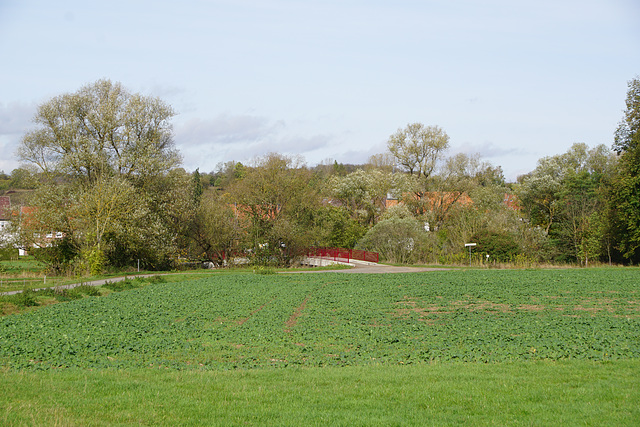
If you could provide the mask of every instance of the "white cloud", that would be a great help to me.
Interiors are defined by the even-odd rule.
[[[35,104],[28,104],[15,102],[5,104],[0,102],[0,169],[8,173],[14,169],[19,167],[19,162],[15,156],[15,152],[20,142],[22,135],[33,125],[31,120],[35,113],[37,108]]]
[[[0,135],[0,153],[2,153],[0,156],[0,170],[9,173],[14,169],[19,167],[19,163],[16,158],[14,154],[17,148],[19,142],[19,138]]]
[[[470,154],[474,154],[478,153],[483,158],[498,158],[506,156],[513,156],[517,155],[522,156],[526,156],[532,154],[523,147],[515,145],[505,147],[497,145],[490,141],[486,141],[480,144],[466,143],[456,146],[452,151]]]
[[[184,156],[185,166],[188,170],[199,167],[205,170],[212,170],[216,164],[231,160],[245,162],[271,152],[275,152],[287,155],[299,155],[306,159],[308,154],[316,152],[337,149],[339,145],[334,136],[330,134],[302,135],[303,132],[293,129],[283,121],[270,119],[266,117],[250,115],[233,115],[224,113],[208,120],[192,119],[176,127],[175,138],[177,146]]]
[[[27,104],[16,102],[12,102],[8,103],[0,103],[0,135],[10,135],[23,134],[32,125],[31,121],[36,112],[37,108],[35,104]]]
[[[232,144],[243,143],[250,144],[262,140],[272,134],[284,124],[277,122],[275,123],[264,117],[245,115],[236,115],[222,114],[210,119],[192,119],[176,127],[175,137],[177,144],[187,150],[202,146],[215,145],[223,146]]]

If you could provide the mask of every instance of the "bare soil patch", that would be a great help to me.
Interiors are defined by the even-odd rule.
[[[286,333],[290,333],[292,329],[296,324],[298,318],[304,310],[306,306],[309,296],[307,296],[300,305],[296,309],[289,319],[285,322],[285,326],[286,326],[284,330]]]

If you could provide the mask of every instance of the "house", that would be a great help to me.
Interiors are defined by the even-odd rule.
[[[9,196],[0,196],[0,244],[9,239],[9,228],[11,221],[11,204]]]
[[[504,197],[503,202],[508,208],[515,210],[519,210],[521,209],[520,202],[517,196],[513,194],[505,193]]]
[[[450,205],[456,203],[466,206],[473,204],[473,200],[465,193],[449,192],[426,192],[419,198],[422,200],[426,200],[433,210],[434,209],[446,205]],[[520,210],[520,204],[517,196],[509,193],[504,194],[503,204],[507,207],[514,210]],[[387,208],[398,205],[402,202],[389,192],[385,200],[385,207]],[[414,195],[414,198],[418,199],[418,195]]]
[[[47,230],[42,230],[42,232],[34,232],[32,242],[30,246],[34,248],[43,248],[52,246],[55,241],[63,238],[65,234],[59,231]],[[16,215],[19,215],[19,220],[21,224],[25,224],[33,226],[38,225],[35,229],[43,229],[42,225],[38,221],[36,214],[37,208],[29,206],[21,206]],[[26,251],[28,248],[24,246],[24,241],[23,243],[23,247],[19,247],[20,255],[21,256],[27,255]]]
[[[10,196],[0,196],[0,246],[5,245],[11,245],[19,249],[19,256],[23,256],[27,255],[27,248],[19,244],[20,238],[18,231],[10,227],[14,223],[21,223],[34,220],[35,207],[22,206],[18,209],[12,209],[11,205]],[[44,233],[34,233],[32,246],[36,248],[52,246],[53,241],[64,238],[64,233],[60,232],[49,231]]]

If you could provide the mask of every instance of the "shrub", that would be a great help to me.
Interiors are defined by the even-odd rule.
[[[155,275],[151,277],[148,280],[149,283],[166,283],[166,278],[163,277],[159,275]]]
[[[0,261],[3,260],[9,260],[14,259],[18,257],[18,249],[14,248],[0,248]],[[0,266],[0,271],[1,273],[2,266]]]
[[[468,252],[460,252],[453,254],[441,255],[438,259],[439,264],[448,265],[462,265],[469,264],[469,256]]]
[[[55,288],[43,288],[45,289],[40,289],[32,292],[35,294],[39,296],[45,296],[54,297],[55,295]]]
[[[96,287],[83,284],[73,289],[78,293],[83,294],[84,294],[88,296],[99,296],[100,292]]]
[[[409,263],[414,261],[419,257],[425,242],[426,237],[426,233],[419,222],[413,218],[402,218],[396,216],[383,220],[370,229],[357,245],[358,248],[378,252],[383,259],[390,262],[405,263]]]
[[[316,234],[319,238],[320,245],[325,245],[331,247],[347,248],[352,249],[365,234],[367,230],[367,228],[351,217],[347,209],[328,207],[318,211],[316,221],[318,225]]]
[[[525,254],[518,254],[514,256],[509,260],[512,265],[516,267],[525,268],[534,267],[532,266],[538,265],[537,264],[536,260],[532,257]]]
[[[490,260],[501,262],[507,262],[511,260],[520,253],[520,248],[511,234],[501,231],[501,232],[485,230],[475,234],[472,238],[472,241],[477,242],[477,246],[474,250],[475,253],[488,254],[490,255]]]
[[[107,261],[106,257],[103,251],[98,249],[93,249],[88,255],[87,260],[89,265],[90,275],[98,275],[102,273],[104,269],[105,265]]]
[[[144,283],[144,279],[139,278],[133,279],[134,280],[127,278],[120,281],[114,282],[110,282],[108,281],[102,286],[115,292],[125,291],[124,290],[134,289],[142,287]]]
[[[60,242],[56,241],[53,246],[41,248],[35,248],[29,251],[33,253],[35,259],[47,265],[51,271],[58,272],[64,271],[71,263],[78,253],[76,247],[70,238],[64,237]]]
[[[20,307],[29,307],[36,306],[39,304],[35,298],[35,293],[31,290],[24,290],[23,292],[8,296],[7,301]]]
[[[74,289],[63,289],[55,289],[55,299],[60,302],[63,302],[75,300],[82,298],[82,295]]]
[[[258,274],[265,275],[275,274],[276,272],[274,268],[265,266],[258,266],[254,269],[254,273]]]

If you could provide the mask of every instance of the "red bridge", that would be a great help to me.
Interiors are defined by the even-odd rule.
[[[359,250],[340,248],[310,248],[308,251],[307,256],[312,257],[316,257],[341,262],[349,262],[353,260],[377,263],[379,262],[379,254],[375,252],[371,252],[363,250]]]

